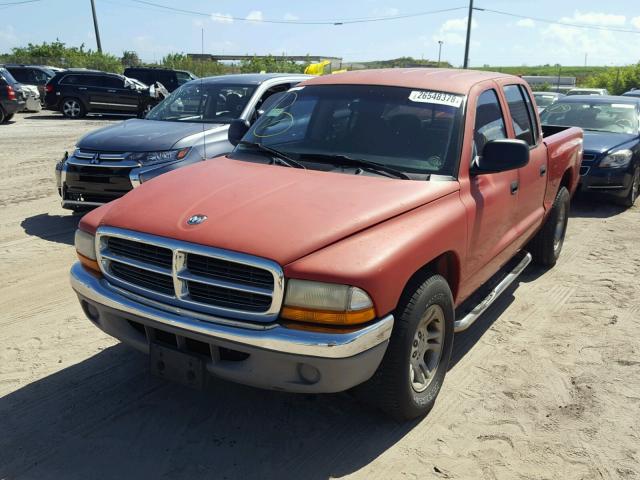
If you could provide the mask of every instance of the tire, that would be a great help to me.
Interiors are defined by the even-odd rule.
[[[0,124],[1,124],[5,123],[6,119],[6,116],[4,111],[2,107],[0,107]]]
[[[75,119],[84,117],[86,114],[86,109],[81,101],[76,98],[71,97],[67,97],[62,100],[61,110],[62,114],[67,118]]]
[[[629,192],[626,197],[619,200],[620,204],[628,208],[632,207],[635,203],[640,193],[640,166],[637,166],[634,170],[632,179],[632,183],[630,187]]]
[[[558,192],[552,206],[551,211],[542,227],[529,244],[528,249],[532,256],[534,262],[540,265],[548,267],[553,267],[557,262],[563,246],[569,214],[570,202],[570,195],[568,191],[565,187],[561,187]]]
[[[15,113],[13,113],[11,114],[5,115],[4,120],[4,122],[8,122],[14,117]]]
[[[396,311],[394,327],[387,350],[379,368],[371,379],[354,389],[354,393],[357,398],[378,408],[399,421],[404,421],[426,415],[433,407],[447,371],[453,345],[454,329],[454,306],[451,291],[446,280],[440,275],[426,274],[412,280],[405,289]],[[427,377],[413,366],[421,362],[431,374]]]

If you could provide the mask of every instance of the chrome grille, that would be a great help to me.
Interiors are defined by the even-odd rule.
[[[124,152],[103,152],[77,149],[68,159],[66,163],[79,166],[85,166],[90,165],[97,168],[109,168],[113,169],[134,168],[142,165],[137,161],[129,159],[130,153]]]
[[[119,288],[150,299],[197,312],[255,321],[270,321],[276,318],[281,307],[284,285],[282,268],[273,261],[248,255],[111,227],[100,227],[96,236],[98,260],[107,281]]]

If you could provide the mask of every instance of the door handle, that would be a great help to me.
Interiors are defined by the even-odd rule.
[[[78,87],[78,90],[87,90],[87,88],[85,87]]]
[[[519,181],[515,180],[516,181],[512,181],[510,187],[511,194],[514,195],[516,194],[519,188]]]
[[[108,89],[110,90],[106,90],[110,93],[114,93],[117,91],[113,89]]]
[[[544,176],[545,175],[547,170],[547,166],[546,165],[542,165],[539,170],[540,174],[540,176]]]

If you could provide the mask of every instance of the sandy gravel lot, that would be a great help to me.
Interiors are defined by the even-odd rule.
[[[601,202],[578,198],[574,203],[565,248],[558,266],[549,272],[532,268],[468,331],[456,337],[453,363],[434,411],[424,420],[401,426],[358,404],[348,395],[303,396],[263,391],[219,381],[201,393],[155,379],[147,373],[146,358],[105,336],[85,319],[68,282],[68,270],[74,259],[73,234],[78,218],[61,209],[53,180],[54,162],[83,134],[108,122],[99,118],[71,122],[44,112],[18,116],[14,123],[0,126],[0,388],[0,479],[203,478],[269,478],[320,479],[342,477],[365,479],[640,479],[640,205],[628,211]]]

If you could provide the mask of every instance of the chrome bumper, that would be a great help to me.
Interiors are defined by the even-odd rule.
[[[81,296],[97,303],[130,315],[145,318],[158,323],[204,335],[214,340],[220,340],[280,353],[333,359],[346,358],[357,355],[373,348],[388,340],[391,334],[394,321],[393,315],[388,315],[374,323],[352,333],[323,333],[290,329],[277,324],[260,325],[250,324],[239,326],[222,325],[229,320],[220,318],[220,323],[215,323],[215,317],[211,317],[211,321],[202,320],[189,315],[187,310],[183,315],[142,304],[120,294],[110,287],[104,279],[99,279],[87,272],[80,264],[76,262],[71,269],[71,286]]]

